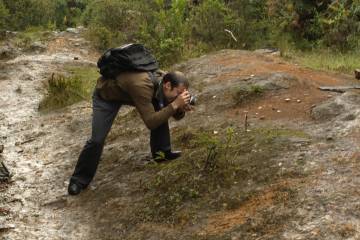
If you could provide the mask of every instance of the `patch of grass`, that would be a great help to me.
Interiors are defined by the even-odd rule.
[[[67,70],[68,76],[58,74],[54,74],[49,78],[45,84],[47,90],[47,94],[39,104],[39,111],[47,111],[61,108],[82,100],[88,100],[90,97],[98,75],[97,69],[93,67],[69,67],[65,69]]]
[[[329,50],[321,50],[323,51],[317,50],[319,51],[305,52],[293,52],[290,54],[291,58],[303,65],[310,68],[318,70],[322,70],[353,74],[351,73],[360,66],[360,60],[358,54],[353,52],[345,53],[341,53]]]
[[[89,98],[90,97],[97,80],[100,75],[97,67],[71,67],[67,66],[69,67],[65,67],[65,71],[69,73],[71,77],[75,78],[79,78],[82,83],[82,87],[85,91],[85,95]]]
[[[183,159],[165,164],[157,164],[149,166],[153,176],[144,187],[145,195],[144,205],[137,211],[137,216],[144,221],[151,221],[167,223],[190,223],[196,220],[200,212],[209,211],[215,211],[223,209],[234,209],[260,188],[275,182],[281,176],[280,167],[276,162],[275,158],[279,153],[291,150],[291,141],[286,141],[286,137],[298,136],[299,132],[290,130],[268,129],[259,129],[249,132],[231,128],[221,133],[217,133],[204,129],[196,131],[191,129],[180,133],[175,133],[177,143],[185,149]]]
[[[15,46],[19,47],[26,51],[26,50],[30,49],[32,43],[36,42],[37,41],[44,41],[49,39],[51,35],[51,33],[49,30],[42,27],[32,27],[25,30],[26,31],[18,32],[17,34],[14,38],[9,41],[14,42]]]
[[[296,194],[290,189],[285,189],[283,190],[287,197],[288,198],[280,200],[281,208],[265,208],[260,211],[249,217],[245,223],[233,229],[227,233],[223,235],[218,238],[210,238],[211,240],[220,239],[224,239],[227,237],[231,238],[232,235],[236,235],[240,239],[252,239],[256,236],[267,236],[263,239],[281,239],[285,225],[287,224],[296,216],[297,212],[291,205],[292,204],[296,205]]]
[[[251,100],[257,97],[262,96],[265,90],[260,86],[256,85],[250,85],[252,86],[240,87],[234,90],[232,97],[236,105],[238,105],[242,104],[247,101]]]
[[[304,132],[299,130],[287,129],[280,129],[262,128],[252,130],[258,132],[255,134],[258,134],[266,136],[269,138],[284,137],[297,137],[301,138],[310,139],[310,136]]]

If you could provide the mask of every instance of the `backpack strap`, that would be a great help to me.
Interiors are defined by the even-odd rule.
[[[151,82],[152,81],[154,88],[154,96],[157,91],[159,86],[159,82],[157,81],[157,77],[156,77],[154,72],[150,72],[149,70],[148,74],[150,78]]]
[[[157,92],[159,87],[159,83],[157,79],[157,77],[156,77],[154,72],[149,71],[148,74],[149,76],[151,81],[152,81],[154,88],[153,98],[155,98]]]
[[[159,105],[160,109],[164,107],[165,105],[165,100],[163,94],[159,92],[160,88],[161,82],[159,82],[155,72],[148,72],[150,78],[153,84],[154,88],[153,97],[153,101],[156,101]]]

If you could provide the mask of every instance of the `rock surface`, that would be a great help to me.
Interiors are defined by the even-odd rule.
[[[7,45],[3,46],[0,46],[0,60],[8,60],[14,58],[19,54],[17,50],[17,49],[14,48],[14,47]]]
[[[46,51],[47,48],[46,45],[40,42],[35,42],[31,44],[28,50],[28,51],[32,51],[37,53],[38,54],[42,52]]]
[[[316,107],[312,109],[312,117],[316,120],[330,120],[335,117],[343,113],[345,109],[344,106],[332,101],[331,102],[327,102]]]
[[[291,74],[283,73],[274,73],[270,75],[271,76],[252,78],[250,82],[267,90],[274,90],[287,89],[296,84],[298,82],[297,81],[296,77],[289,75]]]
[[[89,46],[72,29],[67,32],[56,33],[56,37],[46,44],[45,52],[24,54],[12,59],[4,58],[1,63],[0,98],[0,142],[6,149],[2,155],[7,165],[14,174],[11,185],[0,185],[0,225],[8,228],[0,233],[4,239],[85,239],[245,239],[360,239],[359,203],[358,198],[360,151],[359,91],[330,95],[317,89],[322,85],[343,85],[350,82],[353,76],[342,76],[310,70],[286,62],[282,59],[267,53],[235,50],[224,50],[179,64],[173,67],[186,73],[191,82],[191,92],[199,98],[195,111],[190,113],[181,121],[171,121],[171,131],[174,136],[184,129],[203,131],[210,129],[214,135],[220,135],[228,127],[244,129],[244,115],[246,114],[248,132],[277,128],[284,136],[276,139],[271,133],[267,136],[266,141],[291,146],[259,170],[274,171],[272,179],[262,179],[262,174],[255,172],[252,178],[234,184],[230,189],[232,193],[241,190],[242,194],[230,196],[233,201],[225,202],[216,209],[211,207],[209,202],[202,203],[205,208],[190,213],[186,211],[193,203],[187,202],[184,209],[173,209],[180,216],[181,222],[152,222],[145,218],[135,220],[135,213],[147,199],[144,184],[149,182],[157,168],[146,163],[149,156],[148,132],[133,108],[123,106],[108,137],[98,172],[89,188],[77,197],[68,197],[66,190],[79,153],[91,133],[91,103],[84,101],[61,110],[43,114],[38,112],[38,105],[44,93],[43,82],[50,72],[60,71],[63,65],[94,66],[99,53],[93,54],[91,49],[78,49]],[[232,93],[236,87],[249,87],[259,85],[267,90],[244,105],[235,105]],[[255,160],[249,157],[247,162],[240,166],[237,173],[242,176],[256,169]],[[239,145],[239,151],[249,147],[249,152],[238,152],[248,157],[253,152],[263,153],[254,138],[249,146]],[[174,139],[174,148],[187,142],[188,135]],[[193,201],[203,200],[200,196]],[[19,86],[22,91],[17,93]]]

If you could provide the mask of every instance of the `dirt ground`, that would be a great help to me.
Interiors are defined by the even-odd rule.
[[[199,97],[196,109],[180,122],[171,121],[171,128],[173,133],[189,126],[197,130],[205,126],[221,132],[225,124],[243,128],[246,113],[248,117],[248,130],[264,127],[286,128],[304,132],[309,138],[294,137],[290,139],[293,149],[283,152],[272,161],[279,171],[277,179],[253,190],[250,179],[246,187],[254,193],[233,209],[200,212],[196,221],[185,220],[180,224],[173,224],[134,220],[135,209],[144,200],[140,185],[151,176],[145,160],[149,155],[148,132],[138,116],[128,106],[122,109],[108,138],[97,174],[90,187],[77,197],[67,196],[67,185],[80,151],[91,131],[91,103],[84,101],[54,112],[44,114],[38,112],[39,102],[44,94],[43,83],[53,72],[60,71],[65,64],[77,66],[94,66],[98,56],[78,33],[57,33],[47,45],[47,50],[41,53],[27,53],[0,63],[0,142],[5,148],[2,158],[13,174],[10,184],[0,184],[0,235],[3,240],[32,239],[248,239],[360,239],[360,204],[359,200],[360,166],[360,94],[356,91],[341,93],[319,91],[318,86],[348,85],[357,83],[352,76],[311,70],[286,61],[275,54],[235,50],[224,50],[179,64],[173,67],[184,72],[191,81],[191,92]],[[236,88],[253,85],[264,85],[264,93],[241,104],[234,104],[233,94]]]

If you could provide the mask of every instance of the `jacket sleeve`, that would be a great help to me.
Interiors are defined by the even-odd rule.
[[[154,89],[153,84],[148,76],[144,76],[145,79],[133,79],[135,80],[128,83],[127,87],[127,91],[131,98],[132,98],[133,102],[145,124],[150,130],[156,128],[167,121],[170,117],[174,115],[176,111],[174,109],[171,104],[167,106],[159,111],[155,111],[152,101]]]

